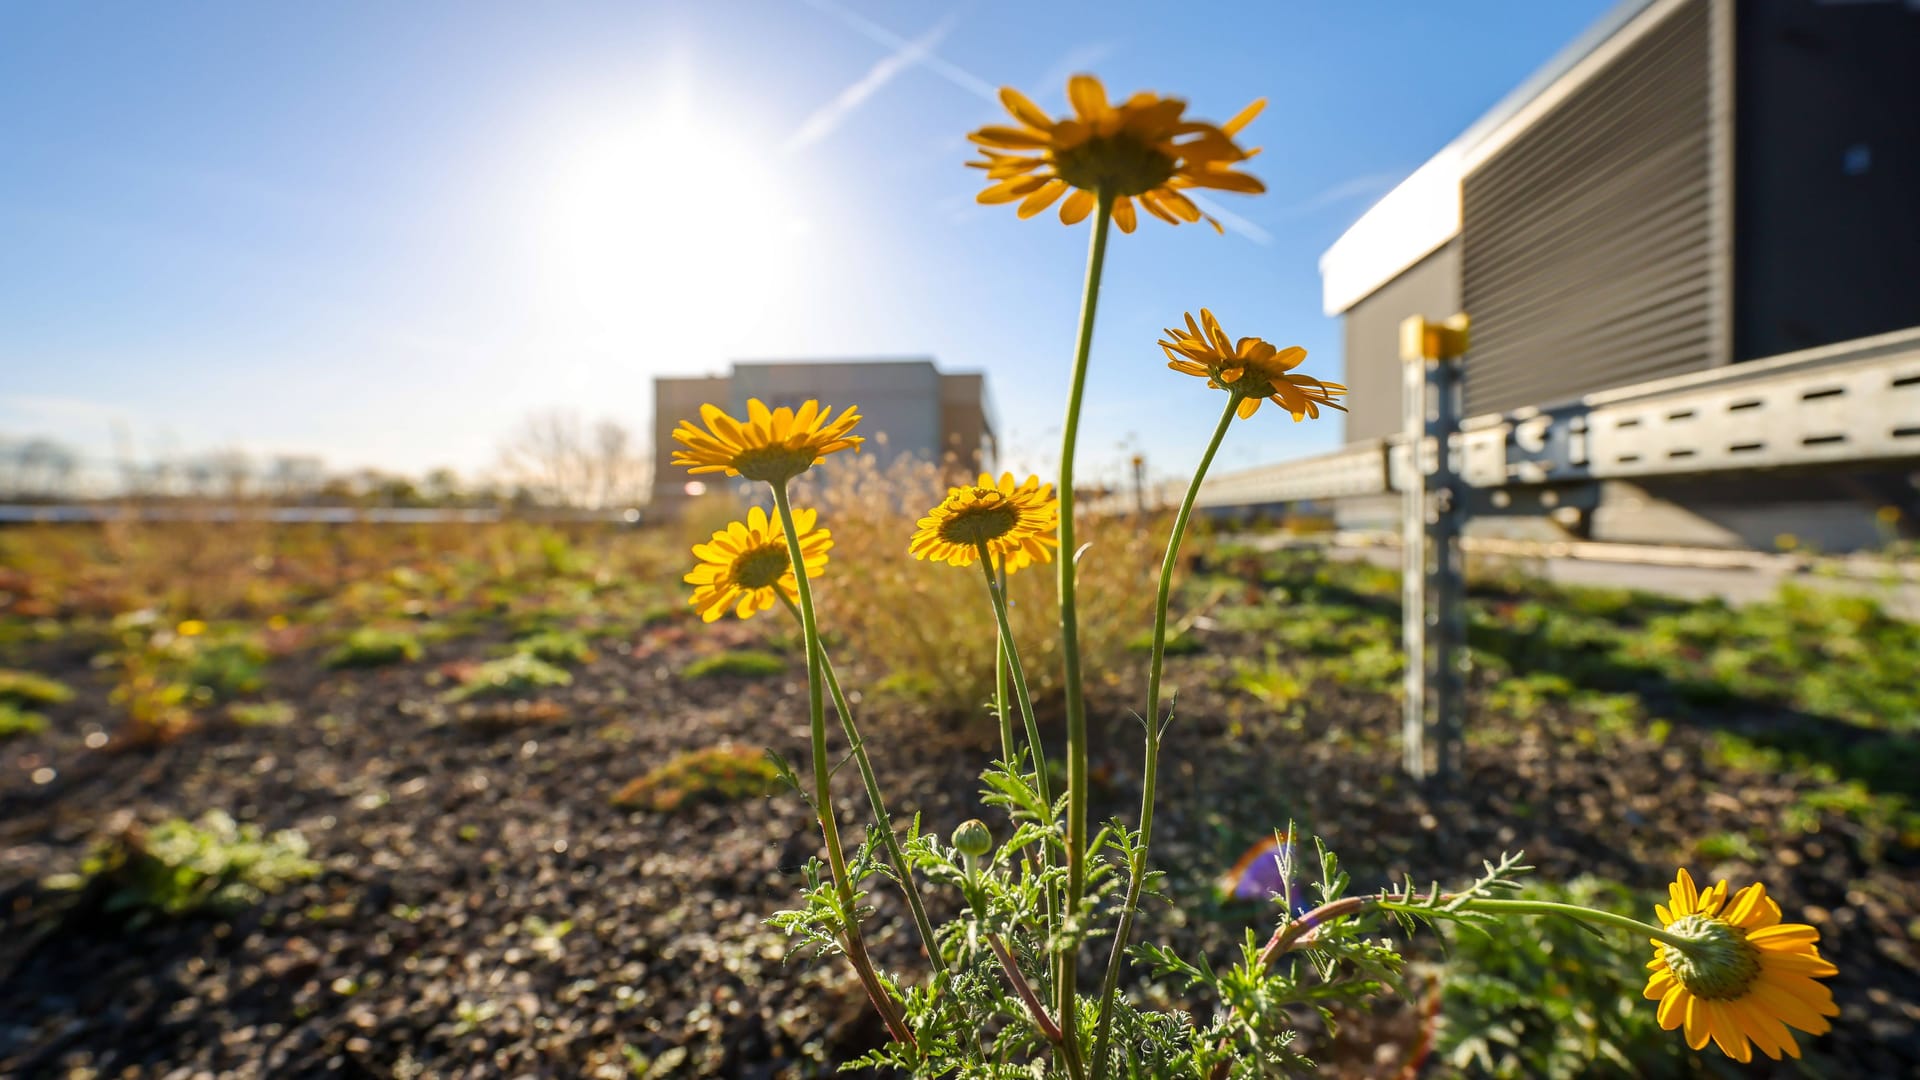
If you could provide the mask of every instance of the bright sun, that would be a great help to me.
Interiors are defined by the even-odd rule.
[[[793,267],[792,252],[806,225],[757,157],[716,127],[674,110],[647,123],[613,129],[584,142],[558,164],[541,222],[546,307],[574,339],[639,353],[668,369],[710,365],[784,307]]]

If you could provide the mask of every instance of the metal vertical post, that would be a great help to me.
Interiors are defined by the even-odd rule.
[[[1402,494],[1403,641],[1406,655],[1403,712],[1403,768],[1415,778],[1449,775],[1461,724],[1465,661],[1464,565],[1459,541],[1465,510],[1449,444],[1458,429],[1462,410],[1461,361],[1468,343],[1468,320],[1461,314],[1439,324],[1415,316],[1402,324],[1403,386],[1403,431],[1408,455]]]
[[[1460,542],[1466,506],[1452,458],[1450,437],[1458,431],[1461,414],[1461,358],[1455,354],[1428,365],[1435,404],[1428,429],[1436,447],[1435,465],[1429,480],[1427,555],[1427,609],[1423,614],[1432,635],[1428,660],[1431,725],[1435,732],[1435,771],[1442,779],[1450,774],[1462,727],[1466,646],[1464,555]]]
[[[1402,589],[1404,668],[1403,703],[1403,769],[1418,779],[1426,775],[1425,741],[1426,653],[1426,530],[1427,490],[1423,463],[1428,394],[1427,364],[1423,357],[1403,358],[1403,433],[1409,467],[1402,473]]]

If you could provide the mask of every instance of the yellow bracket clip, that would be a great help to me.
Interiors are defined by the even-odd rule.
[[[1401,359],[1410,362],[1423,361],[1431,362],[1459,358],[1468,351],[1470,318],[1463,313],[1435,322],[1420,316],[1412,316],[1403,321],[1401,327]]]

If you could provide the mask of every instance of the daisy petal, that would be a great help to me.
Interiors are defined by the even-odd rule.
[[[1228,134],[1236,134],[1260,114],[1267,103],[1265,97],[1255,100],[1226,122],[1220,125],[1220,129]]]
[[[1013,116],[1027,126],[1042,132],[1048,132],[1053,126],[1051,118],[1027,97],[1011,87],[1003,87],[999,92],[1001,101]]]
[[[1086,218],[1096,205],[1097,200],[1094,193],[1081,189],[1073,191],[1062,203],[1059,213],[1062,224],[1073,225]]]
[[[1095,121],[1107,113],[1110,109],[1104,88],[1097,78],[1090,75],[1080,74],[1072,77],[1068,84],[1068,98],[1080,118],[1086,121]]]

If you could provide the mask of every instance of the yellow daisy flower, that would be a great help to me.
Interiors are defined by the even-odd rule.
[[[1725,880],[1701,891],[1683,867],[1670,887],[1670,905],[1656,905],[1656,911],[1667,930],[1695,943],[1686,949],[1656,941],[1645,998],[1658,1001],[1658,1020],[1665,1030],[1683,1026],[1689,1047],[1700,1051],[1710,1039],[1730,1058],[1749,1063],[1755,1045],[1771,1059],[1801,1056],[1789,1026],[1818,1036],[1831,1029],[1827,1018],[1840,1014],[1828,988],[1814,980],[1837,974],[1837,968],[1819,955],[1817,929],[1809,925],[1781,923],[1781,909],[1757,882],[1741,890],[1728,902]]]
[[[1009,572],[1052,559],[1057,540],[1052,531],[1058,526],[1059,505],[1051,484],[1042,484],[1036,475],[1018,484],[1010,471],[995,481],[991,474],[981,474],[976,485],[956,487],[920,521],[908,548],[916,559],[940,561],[963,567],[974,564],[981,543]]]
[[[1318,418],[1320,406],[1345,411],[1334,399],[1348,392],[1344,385],[1289,372],[1307,357],[1306,349],[1296,346],[1280,349],[1257,337],[1244,337],[1233,343],[1210,311],[1203,308],[1198,325],[1191,313],[1186,315],[1186,329],[1166,329],[1171,341],[1159,341],[1173,370],[1208,379],[1210,386],[1244,394],[1237,413],[1243,419],[1253,416],[1263,400],[1271,400],[1290,413],[1296,422],[1306,417]]]
[[[683,579],[695,587],[690,602],[707,622],[716,621],[731,606],[742,620],[774,606],[777,589],[789,599],[798,601],[798,583],[792,570],[786,538],[777,521],[757,506],[750,510],[745,522],[736,521],[713,533],[709,542],[691,548],[699,562]],[[797,509],[792,512],[808,577],[817,577],[826,565],[832,542],[829,530],[813,528],[817,515],[813,509]]]
[[[1259,151],[1241,149],[1232,138],[1264,108],[1264,99],[1258,100],[1221,125],[1183,119],[1186,101],[1140,91],[1118,106],[1111,105],[1100,81],[1084,73],[1069,79],[1068,95],[1076,116],[1055,121],[1017,90],[1003,87],[999,95],[1019,126],[986,126],[968,135],[981,148],[985,160],[967,163],[985,170],[992,183],[976,197],[985,204],[1019,201],[1018,215],[1025,219],[1041,212],[1073,188],[1059,210],[1062,223],[1077,224],[1095,208],[1097,192],[1104,189],[1116,196],[1111,217],[1123,232],[1133,232],[1137,222],[1134,199],[1149,213],[1171,224],[1205,220],[1220,232],[1220,223],[1202,212],[1180,189],[1205,188],[1255,194],[1265,191],[1259,179],[1232,169]]]
[[[857,452],[865,438],[848,434],[861,418],[855,407],[847,407],[837,418],[810,399],[798,411],[785,407],[771,410],[757,398],[748,400],[748,419],[742,423],[710,403],[700,407],[705,429],[683,419],[671,436],[688,448],[673,452],[671,463],[687,466],[692,473],[720,472],[777,485],[801,473],[830,453],[851,447]]]

